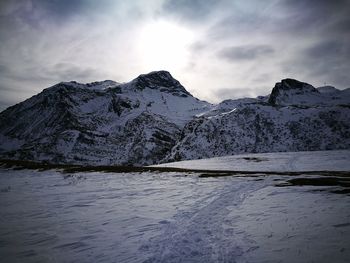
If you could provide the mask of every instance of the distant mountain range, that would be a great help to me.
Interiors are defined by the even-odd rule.
[[[168,71],[158,71],[141,75],[130,82],[121,84],[110,80],[83,84],[72,81],[59,83],[24,101],[11,107],[0,113],[0,158],[25,160],[44,161],[52,163],[64,163],[98,165],[145,165],[166,162],[256,152],[306,151],[319,150],[350,149],[350,89],[338,90],[329,86],[314,88],[312,85],[291,79],[285,79],[276,84],[269,96],[224,101],[216,105],[194,98]]]

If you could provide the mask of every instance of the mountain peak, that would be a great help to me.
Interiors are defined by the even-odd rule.
[[[277,82],[274,87],[269,98],[269,103],[273,105],[276,105],[284,102],[289,100],[293,97],[312,93],[315,94],[315,93],[319,93],[316,88],[309,84],[304,82],[289,78],[284,79],[280,81],[282,82]]]
[[[139,77],[143,77],[157,79],[167,80],[168,79],[174,79],[170,73],[171,72],[169,72],[165,70],[162,70],[158,71],[154,71],[144,74],[139,75]]]
[[[162,70],[160,71],[153,71],[149,73],[140,75],[130,83],[138,90],[144,90],[145,88],[156,89],[162,91],[160,92],[165,92],[170,93],[176,96],[180,96],[185,97],[192,96],[181,84],[178,80],[174,79],[168,71]]]

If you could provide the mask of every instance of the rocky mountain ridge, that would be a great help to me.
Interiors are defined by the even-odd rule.
[[[195,159],[249,152],[264,152],[339,149],[350,149],[350,89],[341,91],[331,87],[315,88],[309,84],[290,79],[286,79],[276,84],[269,96],[234,100],[226,100],[216,105],[201,101],[194,97],[167,71],[157,71],[141,75],[130,82],[121,84],[110,80],[85,84],[74,82],[61,82],[22,102],[11,107],[0,113],[0,158],[95,165],[145,165],[177,160]]]

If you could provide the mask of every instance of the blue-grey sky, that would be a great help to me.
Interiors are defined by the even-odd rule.
[[[0,110],[23,100],[60,81],[76,80],[83,83],[98,80],[110,79],[120,82],[128,81],[140,74],[162,69],[170,71],[191,93],[199,98],[213,102],[230,98],[249,97],[268,94],[276,82],[287,77],[298,79],[317,86],[328,84],[341,89],[350,87],[350,1],[346,0],[164,0],[25,0],[17,1],[1,0],[0,5]]]

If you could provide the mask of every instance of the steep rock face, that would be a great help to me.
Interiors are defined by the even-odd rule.
[[[342,91],[338,90],[333,87],[321,87],[317,89],[311,85],[307,83],[292,79],[284,79],[280,82],[276,83],[276,84],[271,93],[268,100],[268,103],[274,106],[299,105],[313,106],[320,105],[324,105],[345,104],[349,102],[350,97],[346,90]]]
[[[302,100],[305,95],[307,96],[311,94],[317,96],[319,92],[312,85],[292,79],[284,79],[280,82],[276,83],[276,84],[271,93],[268,102],[273,105],[280,105],[291,104],[296,102],[299,104],[301,103],[300,98]],[[304,102],[307,103],[307,101]]]
[[[169,72],[165,71],[157,71],[146,74],[142,74],[128,84],[120,86],[123,87],[128,86],[127,89],[133,88],[137,90],[143,90],[146,88],[153,89],[172,94],[172,95],[177,96],[185,97],[192,96],[180,83],[180,82],[173,78]]]

